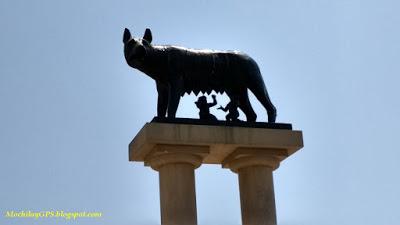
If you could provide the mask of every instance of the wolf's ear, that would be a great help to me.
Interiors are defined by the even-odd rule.
[[[132,39],[131,33],[130,33],[129,29],[125,28],[123,36],[123,43],[125,44],[130,40]]]
[[[148,27],[145,31],[143,38],[145,40],[149,43],[153,42],[152,41],[152,34],[150,29]]]

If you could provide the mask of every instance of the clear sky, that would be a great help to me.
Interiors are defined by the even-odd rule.
[[[128,162],[128,144],[145,123],[151,120],[156,113],[156,93],[154,80],[127,66],[123,57],[122,32],[127,26],[135,36],[142,36],[146,27],[152,28],[154,44],[172,44],[195,48],[208,48],[224,50],[239,50],[247,53],[258,62],[272,99],[278,110],[278,122],[293,123],[294,129],[303,130],[305,147],[283,163],[274,175],[278,221],[280,225],[398,225],[400,220],[400,149],[398,144],[400,120],[399,84],[400,66],[400,2],[393,0],[330,0],[188,1],[110,1],[0,0],[0,178],[0,224],[77,224],[154,225],[160,223],[158,183],[158,173],[139,163]],[[196,188],[199,225],[223,224],[240,225],[240,209],[237,177],[233,173],[218,166],[203,165],[196,172]],[[99,211],[104,213],[101,219],[79,219],[75,221],[16,219],[3,218],[6,210],[30,210]],[[193,103],[195,96],[185,96],[178,110],[179,117],[198,117]],[[252,101],[260,122],[266,120],[265,112],[252,96]],[[217,96],[220,102],[227,101],[225,96]],[[221,120],[224,114],[215,113]]]

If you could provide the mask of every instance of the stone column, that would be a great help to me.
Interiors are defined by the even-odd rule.
[[[229,168],[234,172],[238,174],[239,180],[240,200],[241,204],[242,220],[243,225],[277,225],[275,202],[274,193],[273,176],[272,171],[279,167],[280,158],[284,152],[274,149],[253,149],[239,148],[228,156],[223,163],[223,167]]]
[[[208,151],[208,147],[176,145],[157,145],[151,154],[146,157],[145,164],[150,166],[155,170],[159,172],[160,202],[161,214],[161,225],[197,225],[196,195],[195,192],[195,177],[194,170],[200,166],[203,159],[202,155]]]
[[[207,125],[196,124],[151,122],[146,124],[135,137],[129,145],[129,161],[142,162],[159,172],[160,186],[161,220],[163,225],[197,225],[194,170],[202,164],[221,164],[225,168],[229,168],[239,176],[239,183],[243,225],[276,225],[276,218],[272,171],[278,167],[279,163],[303,147],[303,141],[302,132],[294,130],[287,124],[268,124],[268,128],[242,127]]]

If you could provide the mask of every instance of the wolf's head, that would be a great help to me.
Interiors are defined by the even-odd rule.
[[[127,62],[131,67],[136,68],[142,64],[147,52],[146,48],[150,47],[150,44],[152,40],[152,36],[151,31],[148,27],[145,31],[143,38],[139,39],[134,39],[131,34],[129,30],[130,29],[125,28],[123,36],[124,50],[124,52],[125,58]]]

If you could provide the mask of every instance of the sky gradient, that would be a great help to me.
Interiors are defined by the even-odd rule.
[[[153,32],[153,43],[181,45],[185,47],[243,51],[253,57],[259,65],[272,100],[278,111],[277,122],[292,123],[295,130],[303,130],[305,147],[287,160],[274,173],[278,225],[398,225],[400,220],[399,208],[400,196],[400,150],[396,142],[399,138],[400,112],[399,90],[400,58],[400,3],[396,1],[350,0],[210,1],[58,1],[42,0],[38,1],[0,0],[0,148],[1,152],[0,163],[0,224],[73,224],[154,225],[160,223],[158,176],[156,172],[140,163],[128,163],[128,144],[145,123],[151,120],[156,113],[156,92],[154,80],[129,67],[123,57],[122,33],[125,27],[129,28],[134,36],[141,37],[148,26]],[[196,188],[199,225],[223,224],[230,225],[241,224],[237,175],[216,165],[202,165],[196,172]],[[29,210],[100,211],[104,216],[100,219],[79,219],[75,221],[65,221],[53,219],[8,219],[3,216],[6,210]],[[184,96],[176,116],[183,117],[197,117],[198,112],[194,104],[195,96]],[[251,94],[251,100],[260,121],[266,121],[266,113]],[[226,103],[227,97],[219,95],[219,103]],[[225,116],[214,110],[215,115],[221,119]]]

